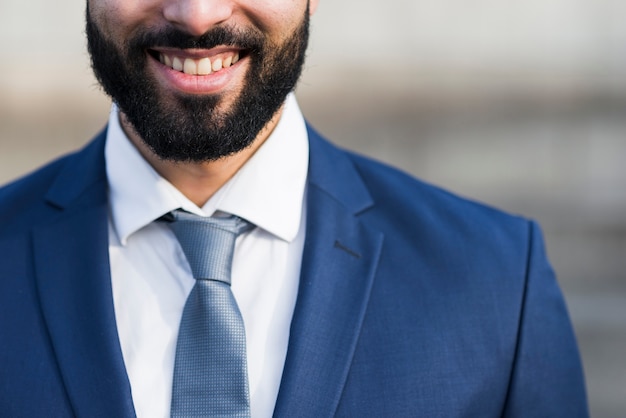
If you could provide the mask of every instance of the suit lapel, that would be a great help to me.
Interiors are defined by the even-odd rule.
[[[347,377],[365,313],[382,245],[382,234],[362,223],[356,215],[372,205],[371,200],[352,164],[345,156],[310,131],[311,155],[307,203],[307,232],[298,297],[292,322],[289,347],[274,416],[323,417],[334,415]]]
[[[48,194],[49,203],[59,212],[54,220],[34,230],[35,270],[42,309],[66,388],[77,416],[104,417],[129,417],[134,416],[130,387],[125,370],[117,333],[112,296],[108,255],[108,209],[106,197],[106,180],[103,157],[103,137],[79,154],[70,159]]]

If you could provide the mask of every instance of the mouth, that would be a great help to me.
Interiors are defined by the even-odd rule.
[[[176,71],[189,75],[204,76],[216,73],[235,65],[242,58],[246,55],[246,50],[238,50],[228,49],[220,51],[186,50],[173,50],[149,49],[148,53],[162,64]]]

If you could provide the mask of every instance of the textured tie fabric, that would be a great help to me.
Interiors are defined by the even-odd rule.
[[[171,213],[169,226],[175,234],[189,263],[196,282],[187,300],[183,312],[177,344],[173,380],[171,417],[250,417],[245,331],[243,321],[230,287],[231,279],[231,270],[235,241],[238,235],[254,227],[236,216],[225,218],[205,218],[178,210]]]

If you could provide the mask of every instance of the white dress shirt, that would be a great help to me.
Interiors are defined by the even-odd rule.
[[[110,213],[109,246],[115,314],[123,356],[131,387],[137,417],[169,417],[175,350],[180,320],[186,299],[195,281],[177,240],[167,226],[153,221],[178,207],[205,217],[217,212],[235,214],[255,224],[257,228],[239,237],[236,244],[232,274],[232,290],[243,316],[246,331],[252,418],[272,417],[285,361],[291,320],[296,299],[305,234],[305,189],[308,166],[308,141],[304,120],[293,94],[288,96],[281,119],[271,135],[234,177],[229,181],[200,209],[148,165],[120,128],[118,109],[113,105],[109,122],[105,151],[109,190]]]

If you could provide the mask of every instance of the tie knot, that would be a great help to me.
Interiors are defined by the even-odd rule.
[[[189,263],[195,279],[217,280],[230,285],[231,269],[236,238],[242,233],[253,228],[253,225],[242,219],[233,215],[228,217],[219,218],[215,217],[202,217],[180,210],[171,213],[169,226],[176,236]]]

